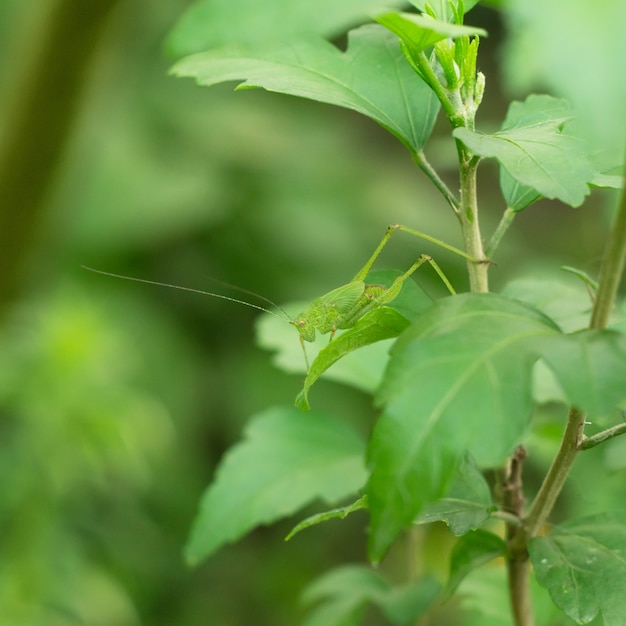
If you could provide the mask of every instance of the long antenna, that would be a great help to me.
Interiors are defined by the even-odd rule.
[[[208,276],[207,279],[215,283],[240,292],[250,295],[259,299],[269,304],[279,310],[284,314],[286,318],[291,320],[291,316],[279,305],[274,302],[268,298],[258,293],[218,279]]]
[[[175,285],[156,281],[121,275],[93,268],[85,265],[80,265],[85,269],[92,272],[121,279],[158,286],[176,289],[214,297],[244,305],[267,313],[283,319],[281,316],[270,310],[255,304],[245,301],[220,294],[205,291],[193,288]],[[279,307],[277,307],[286,317],[289,322],[291,319],[285,311]],[[236,288],[253,295],[257,295],[244,289]],[[275,306],[274,303],[261,296],[258,296]]]

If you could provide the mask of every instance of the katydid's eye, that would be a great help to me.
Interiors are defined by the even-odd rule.
[[[306,325],[306,320],[300,320],[298,323],[301,328],[304,328]]]

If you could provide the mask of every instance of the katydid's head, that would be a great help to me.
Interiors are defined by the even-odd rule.
[[[297,329],[299,333],[302,340],[309,342],[314,342],[316,335],[316,330],[310,322],[301,314],[294,319],[289,322],[291,324]]]

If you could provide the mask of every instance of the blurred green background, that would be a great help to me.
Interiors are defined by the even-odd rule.
[[[87,8],[77,1],[3,0],[0,9],[0,181],[14,192],[0,198],[1,349],[0,354],[0,623],[15,626],[109,626],[292,625],[303,617],[297,596],[307,582],[333,565],[364,560],[366,516],[358,514],[341,523],[328,523],[283,544],[293,520],[258,530],[193,571],[183,564],[182,549],[200,497],[224,451],[239,438],[247,418],[270,405],[291,403],[300,381],[273,369],[270,355],[254,347],[254,310],[213,298],[139,284],[90,273],[80,266],[229,294],[215,279],[253,290],[277,302],[311,298],[348,280],[367,258],[390,222],[401,222],[458,246],[461,242],[452,213],[416,169],[402,146],[376,125],[350,112],[259,91],[233,92],[230,85],[208,90],[169,76],[162,42],[188,1],[97,0]],[[581,210],[539,203],[520,216],[497,257],[492,276],[494,290],[513,277],[558,275],[562,263],[596,273],[608,220],[608,195],[597,192]],[[468,21],[491,32],[481,47],[481,69],[487,76],[487,94],[479,119],[485,131],[497,126],[507,110],[499,79],[503,30],[495,10],[478,8]],[[421,251],[433,254],[460,290],[466,287],[462,263],[440,251],[399,236],[380,259],[380,266],[406,268]],[[366,434],[374,414],[369,397],[324,382],[317,393],[321,407],[354,417]],[[620,448],[609,448],[576,472],[592,479],[609,464],[616,482],[592,497],[598,506],[621,492]],[[485,165],[480,188],[485,234],[493,230],[501,213],[495,168]],[[455,189],[453,148],[442,123],[427,149],[432,162]],[[445,574],[441,553],[450,548],[446,535],[437,529],[427,536],[432,569]],[[584,481],[572,493],[566,506],[585,508]],[[426,270],[416,279],[435,295],[442,291]],[[46,49],[61,15],[68,30]],[[543,422],[557,439],[559,415]],[[440,624],[455,623],[446,608]]]

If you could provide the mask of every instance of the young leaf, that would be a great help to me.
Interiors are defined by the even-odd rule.
[[[467,454],[460,466],[451,488],[444,498],[431,503],[427,503],[421,511],[416,521],[418,523],[429,523],[437,521],[442,521],[446,523],[454,535],[460,536],[478,528],[489,518],[491,513],[495,508],[492,501],[489,485],[471,457]]]
[[[626,595],[623,590],[626,577],[626,526],[623,512],[618,514],[600,514],[572,520],[554,527],[548,536],[533,538],[528,546],[537,581],[549,591],[554,603],[579,624],[588,623],[600,612],[606,626],[623,626],[626,613]]]
[[[579,138],[568,133],[566,122],[573,118],[573,113],[566,101],[546,96],[530,95],[524,103],[513,102],[500,131],[490,135],[481,134],[465,128],[458,128],[453,131],[453,135],[479,156],[496,158],[511,177],[522,185],[533,189],[542,196],[559,200],[574,207],[579,206],[589,192],[588,183],[592,180],[595,173],[587,154],[588,148]],[[524,208],[520,196],[528,198],[530,192],[505,184],[503,191],[508,206]]]
[[[353,512],[367,508],[367,502],[366,497],[362,497],[349,505],[333,509],[308,517],[295,526],[286,537],[284,541],[288,541],[301,531],[326,521],[333,519],[344,519]]]
[[[506,545],[502,538],[490,532],[478,530],[468,533],[458,540],[452,551],[450,559],[450,573],[445,593],[448,596],[453,594],[463,579],[473,570],[506,553]]]
[[[206,490],[186,548],[186,558],[192,565],[207,557],[224,544],[236,540],[257,525],[268,523],[291,514],[316,498],[321,498],[327,502],[334,502],[355,492],[362,487],[366,477],[363,459],[364,443],[357,434],[341,422],[319,413],[305,414],[293,408],[275,408],[255,417],[247,427],[244,441],[231,448],[219,466],[215,480]]]
[[[217,0],[200,0],[191,5],[168,36],[167,47],[171,55],[178,58],[183,56],[233,44],[258,44],[275,41],[296,41],[303,36],[314,34],[331,37],[341,34],[352,25],[364,22],[371,13],[382,6],[391,7],[400,6],[405,3],[395,0],[342,0],[318,0],[313,3],[307,0],[235,0],[228,2]]]
[[[295,405],[302,410],[309,410],[308,393],[311,387],[325,371],[341,358],[359,348],[387,339],[396,337],[410,325],[409,321],[394,309],[387,307],[371,310],[350,329],[336,338],[318,353],[307,374],[303,388],[295,400]]]
[[[539,312],[514,301],[492,294],[465,294],[440,300],[420,316],[395,342],[378,398],[385,410],[374,428],[368,452],[371,475],[366,489],[371,513],[370,556],[375,562],[381,557],[400,531],[414,520],[424,505],[444,496],[465,451],[469,450],[481,466],[499,465],[520,440],[527,426],[531,410],[531,367],[539,353],[539,345],[545,338],[558,333],[558,326]]]
[[[244,81],[240,87],[260,87],[268,90],[311,99],[354,110],[374,120],[398,138],[414,154],[420,151],[431,133],[439,108],[436,96],[408,65],[393,35],[378,25],[368,25],[349,32],[347,50],[343,52],[320,37],[303,36],[291,44],[277,44],[254,50],[243,45],[193,55],[178,62],[171,70],[175,75],[195,78],[200,85],[208,86],[227,81]]]
[[[318,606],[306,621],[304,626],[356,626],[367,605],[372,604],[378,607],[394,625],[412,624],[433,602],[439,590],[439,585],[431,579],[419,580],[402,587],[394,587],[378,573],[365,566],[350,565],[339,568],[326,574],[309,586],[303,595],[303,601],[308,604],[319,602]]]
[[[452,3],[458,10],[458,2],[450,2],[450,0],[410,0],[411,4],[422,12],[426,11],[427,6],[432,9],[437,19],[450,22],[454,20],[454,12],[452,9]],[[478,3],[478,0],[466,0],[464,3],[464,12],[466,13]]]
[[[420,15],[409,13],[386,13],[376,17],[376,21],[398,36],[405,45],[408,53],[414,59],[427,48],[444,39],[473,35],[480,35],[484,36],[488,35],[484,29],[454,24],[444,21],[436,20],[427,15]]]

